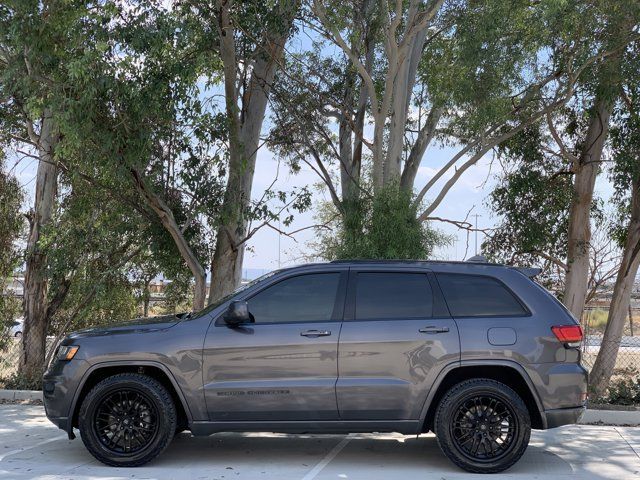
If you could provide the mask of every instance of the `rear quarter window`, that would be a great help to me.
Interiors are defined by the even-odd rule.
[[[452,317],[489,317],[526,316],[530,314],[520,300],[501,282],[493,277],[481,275],[453,274],[440,274],[436,275]]]

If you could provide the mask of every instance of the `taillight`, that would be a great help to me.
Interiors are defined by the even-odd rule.
[[[563,326],[553,326],[551,329],[554,334],[560,342],[567,343],[580,343],[583,337],[582,327],[578,325],[565,325]]]

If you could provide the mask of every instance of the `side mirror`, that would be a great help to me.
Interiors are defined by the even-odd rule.
[[[248,305],[246,301],[232,301],[229,305],[225,314],[223,318],[226,324],[230,326],[235,326],[246,323],[253,323],[252,317],[248,309]]]

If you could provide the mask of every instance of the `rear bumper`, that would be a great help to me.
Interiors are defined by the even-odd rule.
[[[565,425],[577,423],[584,414],[586,407],[580,406],[581,407],[563,408],[559,409],[547,410],[544,413],[546,420],[546,427],[547,429],[559,427]]]

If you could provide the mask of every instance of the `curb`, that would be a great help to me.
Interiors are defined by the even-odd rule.
[[[594,424],[603,425],[626,426],[640,426],[640,411],[634,410],[613,410],[587,409],[578,424],[592,425]]]
[[[42,391],[22,390],[8,390],[0,389],[0,400],[5,401],[42,401]]]

